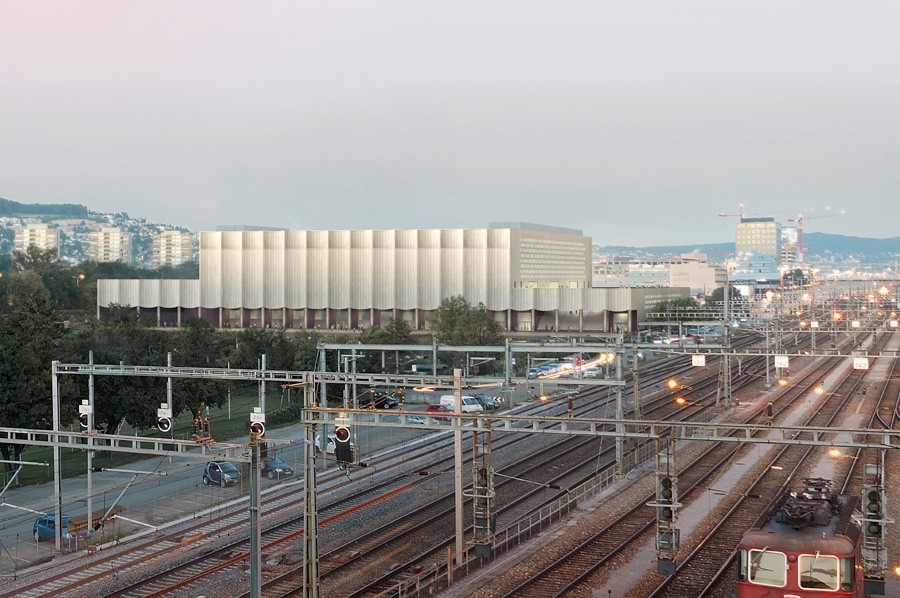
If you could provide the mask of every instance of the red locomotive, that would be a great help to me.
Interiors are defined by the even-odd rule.
[[[744,534],[738,547],[738,567],[737,598],[783,598],[862,597],[864,588],[861,555],[862,532],[858,520],[854,517],[859,498],[834,494],[831,481],[819,478],[806,479],[806,488],[800,492],[790,492],[782,498],[760,527],[751,528]]]

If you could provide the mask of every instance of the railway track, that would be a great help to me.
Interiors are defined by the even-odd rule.
[[[111,575],[143,577],[136,585],[148,587],[151,582],[163,588],[162,575],[141,575],[140,570],[148,570],[158,566],[157,562],[171,557],[173,551],[195,546],[203,551],[202,560],[207,561],[225,554],[237,554],[235,563],[241,559],[241,541],[230,542],[220,549],[211,548],[213,538],[221,538],[227,529],[240,529],[246,514],[241,509],[235,513],[209,519],[175,534],[155,536],[152,540],[136,543],[126,554],[92,557],[90,569],[69,574],[47,575],[29,586],[17,588],[15,595],[64,595],[74,587],[83,587],[84,583]],[[365,492],[349,493],[325,508],[338,509],[341,504],[345,505],[345,511],[401,489],[406,490],[410,485],[407,480],[393,480],[394,489],[388,488],[389,484],[379,484],[377,489],[371,487]],[[281,511],[299,508],[302,502],[294,498],[300,493],[287,491],[281,494],[275,493],[266,503],[267,509]],[[184,585],[184,579],[193,580],[203,577],[198,572],[203,566],[186,564],[171,573],[170,577],[175,579],[174,586]],[[301,533],[296,527],[291,532],[289,523],[284,533],[274,532],[266,537],[266,548],[273,549]],[[654,377],[645,370],[642,374],[642,388],[654,387],[659,381],[659,372],[671,376],[673,371],[662,364],[646,370],[658,370]],[[660,408],[656,404],[665,406],[667,401],[664,394],[648,406],[647,412]],[[586,403],[592,401],[601,391],[580,393],[579,399]],[[683,362],[675,368],[676,375],[689,368],[684,359],[673,359],[672,362]],[[147,595],[146,591],[133,593],[133,588],[123,590],[119,595]],[[221,569],[220,562],[213,568],[207,567],[208,574]],[[538,411],[550,409],[550,406],[537,405],[533,408]],[[589,409],[583,405],[578,405],[578,413],[586,413]],[[433,448],[421,453],[437,453],[441,448]]]
[[[648,495],[628,513],[560,556],[514,588],[505,590],[505,596],[538,596],[565,595],[591,576],[593,572],[619,554],[628,544],[648,531],[655,528],[656,518],[655,510],[643,505],[654,500],[655,495]],[[680,499],[688,497],[719,465],[707,467],[707,474],[703,476],[704,467],[691,467],[679,474]],[[805,388],[786,392],[773,403],[777,414],[787,408],[783,405],[800,397],[820,379],[818,371],[807,375],[808,384]],[[727,447],[717,448],[713,447],[705,451],[699,462],[727,463],[733,458],[734,450]],[[747,422],[758,422],[765,417],[764,409],[760,408],[747,418]],[[721,459],[716,459],[716,451],[721,452]],[[820,369],[828,368],[828,363]],[[834,357],[829,363],[838,360]]]
[[[867,427],[871,429],[897,429],[900,425],[900,381],[897,377],[897,359],[888,361],[886,379],[885,383],[876,383],[866,388],[866,397],[877,397],[875,407],[869,417]],[[840,462],[847,464],[837,477],[843,480],[839,494],[859,495],[862,488],[862,463],[874,463],[877,454],[868,454],[862,449],[857,449],[851,457]],[[735,555],[733,549],[730,556],[715,573],[697,597],[732,596],[735,590],[735,580],[737,576]],[[889,460],[896,457],[892,454],[888,454]]]

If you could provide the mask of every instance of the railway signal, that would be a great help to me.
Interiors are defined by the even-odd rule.
[[[161,438],[172,439],[173,437],[173,414],[172,410],[167,403],[161,403],[160,407],[157,411],[157,427]],[[174,445],[168,444],[163,445],[164,450],[175,450]]]
[[[863,495],[865,511],[865,535],[868,537],[882,538],[883,536],[883,490],[877,486],[873,485],[865,485],[863,491]]]
[[[87,413],[81,413],[78,417],[80,428],[80,433],[87,433],[89,430],[89,417]]]
[[[248,427],[251,433],[256,433],[258,437],[262,438],[265,434],[265,426],[263,422],[251,422]]]
[[[251,433],[256,433],[258,438],[262,440],[265,435],[265,415],[258,406],[248,415],[250,421],[248,428]]]
[[[678,501],[677,478],[674,474],[675,468],[675,454],[674,439],[666,441],[657,439],[656,470],[656,493],[655,500],[647,505],[656,508],[657,519],[656,528],[657,572],[666,575],[674,575],[676,570],[675,558],[680,548],[680,530],[674,526],[677,517]]]
[[[353,448],[350,441],[351,437],[350,429],[346,426],[341,425],[336,427],[334,432],[335,438],[335,457],[339,464],[348,464],[353,462]]]

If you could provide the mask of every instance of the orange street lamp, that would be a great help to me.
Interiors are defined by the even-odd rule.
[[[82,273],[81,273],[76,276],[75,277],[76,282],[76,286],[80,286],[80,282],[86,279],[86,274]]]

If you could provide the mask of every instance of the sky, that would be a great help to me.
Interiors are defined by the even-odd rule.
[[[234,224],[310,229],[477,228],[492,222],[533,222],[582,230],[600,245],[681,245],[733,241],[738,213],[787,220],[803,215],[805,231],[883,238],[900,236],[898,197],[900,186],[900,2],[792,1],[499,1],[182,1],[0,0],[0,197],[26,203],[74,203],[201,231]]]

